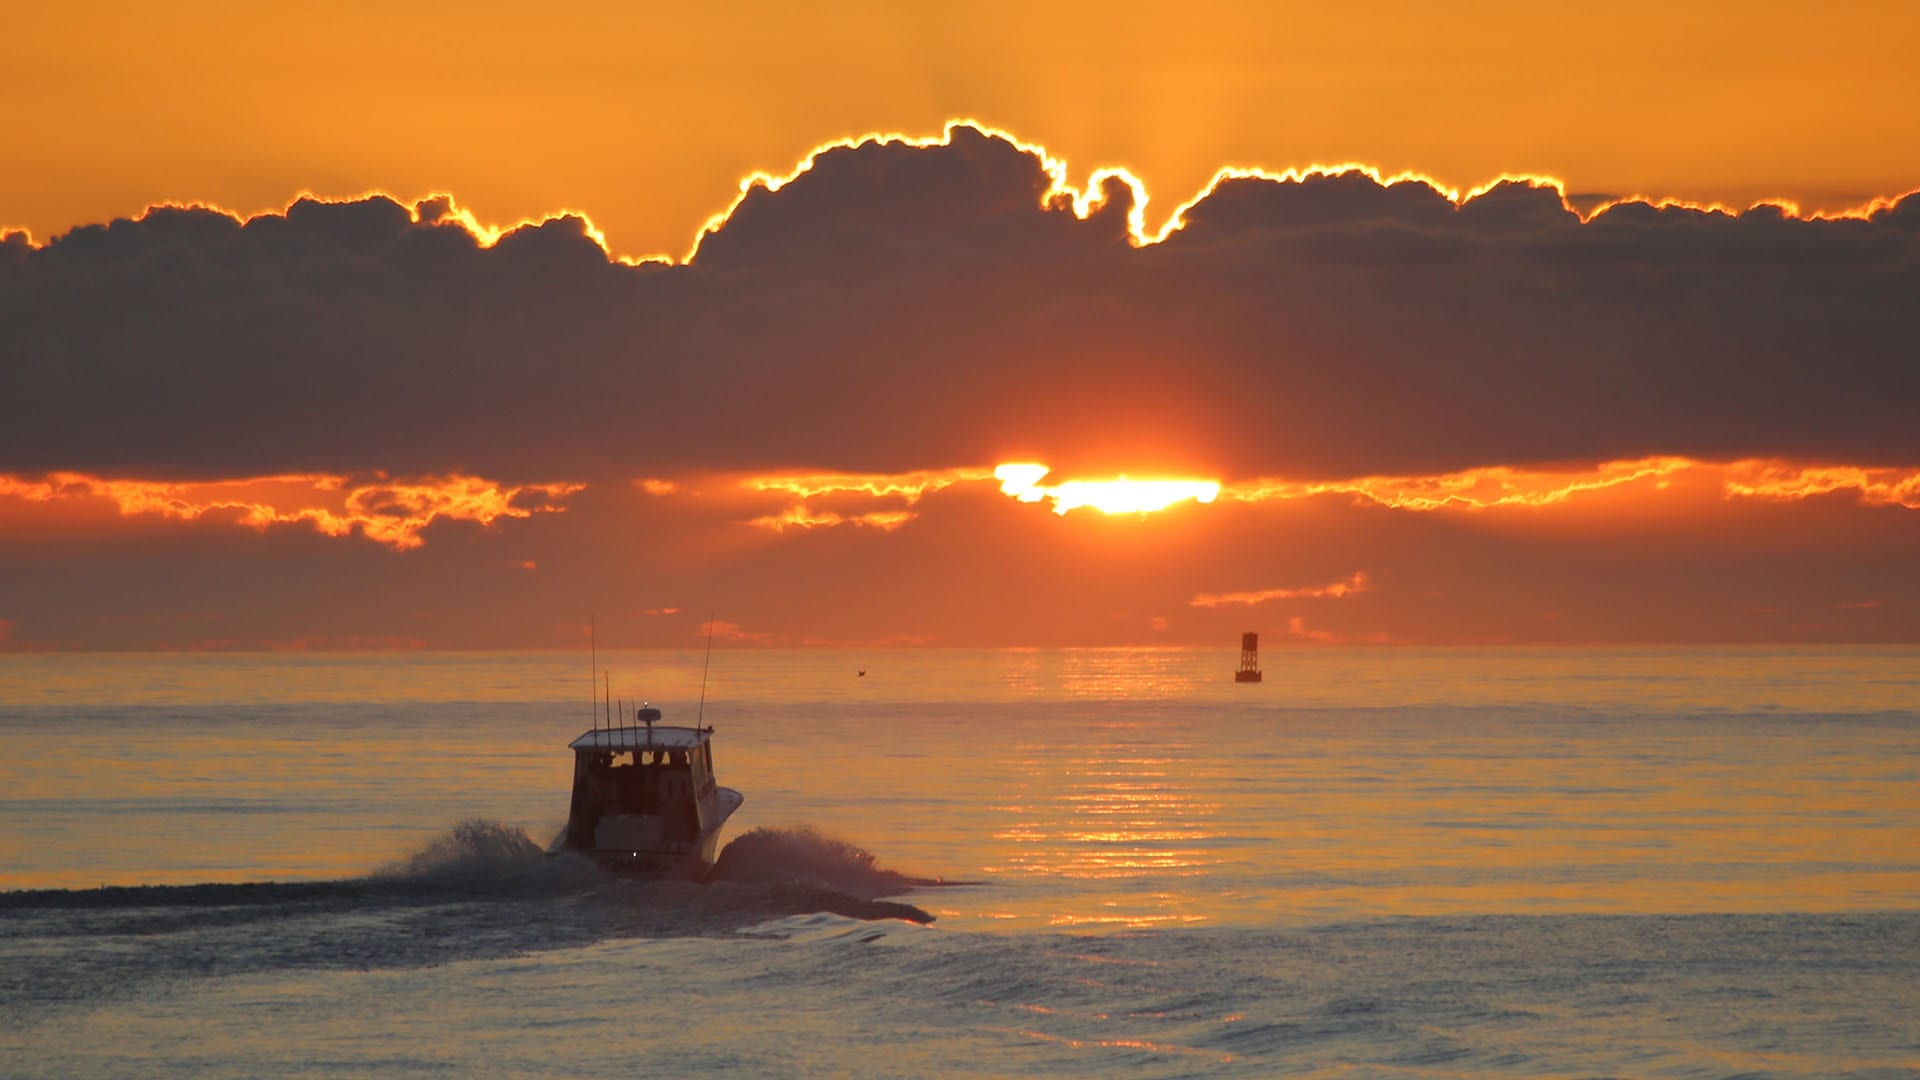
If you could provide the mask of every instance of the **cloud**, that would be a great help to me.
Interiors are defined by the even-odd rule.
[[[746,630],[736,623],[722,620],[714,620],[701,624],[697,629],[697,636],[704,639],[710,635],[716,639],[737,644],[766,645],[778,645],[791,644],[791,640],[782,635],[767,632]]]
[[[487,230],[441,195],[410,206],[385,195],[339,204],[310,199],[246,222],[210,208],[174,207],[68,233],[39,246],[9,238],[0,265],[0,472],[80,471],[186,479],[368,470],[429,476],[464,471],[517,483],[706,468],[897,472],[985,460],[1042,459],[1079,471],[1203,465],[1223,477],[1404,475],[1538,461],[1781,458],[1886,465],[1919,461],[1920,331],[1907,301],[1920,290],[1920,196],[1877,202],[1849,219],[1805,219],[1771,205],[1737,213],[1629,200],[1582,219],[1554,186],[1525,177],[1469,192],[1363,171],[1225,172],[1154,236],[1141,232],[1139,182],[1112,171],[1073,189],[1061,162],[1009,138],[961,125],[925,145],[880,140],[822,150],[791,176],[753,183],[682,264],[618,261],[584,215]]]
[[[1904,468],[1870,469],[1850,466],[1809,465],[1773,460],[1736,462],[1729,466],[1725,487],[1730,494],[1767,499],[1800,499],[1837,492],[1855,492],[1864,504],[1872,506],[1897,506],[1920,510],[1920,469]]]
[[[1713,489],[1728,498],[1801,499],[1851,492],[1865,505],[1920,509],[1920,466],[1873,468],[1767,459],[1709,462],[1680,457],[1662,457],[1571,466],[1520,467],[1495,465],[1426,476],[1378,476],[1312,481],[1265,478],[1241,482],[1223,489],[1223,496],[1233,501],[1258,502],[1344,495],[1392,509],[1429,512],[1545,508],[1607,494],[1660,493],[1676,487]]]
[[[743,492],[779,497],[779,509],[743,519],[747,524],[774,530],[860,525],[894,529],[913,521],[920,500],[955,486],[995,484],[1001,494],[1026,505],[1049,503],[1056,516],[1084,507],[1113,515],[1149,514],[1187,502],[1269,503],[1340,497],[1399,511],[1466,513],[1503,510],[1541,510],[1613,496],[1649,499],[1693,497],[1706,493],[1728,498],[1803,499],[1850,492],[1864,505],[1920,509],[1920,467],[1880,468],[1761,459],[1721,462],[1663,457],[1632,460],[1527,467],[1495,465],[1432,475],[1374,476],[1320,480],[1260,478],[1230,484],[1204,479],[1068,479],[1052,485],[1039,482],[1053,470],[1035,462],[893,474],[825,474],[717,475],[674,481],[652,478],[638,482],[650,494],[707,496]]]
[[[1316,481],[1264,479],[1236,483],[1224,492],[1229,499],[1252,502],[1329,495],[1348,495],[1393,508],[1412,510],[1477,509],[1548,506],[1593,493],[1650,481],[1661,485],[1677,473],[1707,466],[1678,456],[1625,461],[1604,462],[1589,466],[1521,467],[1494,465],[1427,476],[1378,476]]]
[[[1287,623],[1287,633],[1293,637],[1309,643],[1322,645],[1351,644],[1381,645],[1394,643],[1393,635],[1380,631],[1356,632],[1352,633],[1333,631],[1309,627],[1304,618],[1299,616],[1291,616]]]
[[[10,650],[423,642],[454,647],[575,646],[588,611],[629,613],[602,644],[687,647],[693,612],[737,643],[1105,644],[1136,640],[1231,643],[1250,615],[1307,641],[1913,641],[1920,625],[1920,428],[1910,420],[1920,399],[1920,196],[1884,199],[1827,219],[1772,205],[1734,211],[1643,199],[1569,201],[1544,177],[1507,177],[1469,191],[1354,167],[1226,171],[1149,233],[1144,186],[1117,170],[1074,182],[1064,163],[1000,133],[960,125],[930,140],[850,140],[748,185],[682,260],[616,259],[584,213],[488,227],[447,197],[312,199],[254,218],[180,205],[34,242],[19,232],[0,238],[0,550]]]
[[[1160,514],[1056,513],[1002,494],[992,479],[948,485],[919,498],[911,521],[890,531],[852,525],[773,532],[748,523],[786,504],[786,493],[749,491],[735,474],[673,473],[680,490],[661,498],[627,483],[592,484],[565,499],[566,512],[429,526],[407,553],[356,538],[332,538],[303,523],[256,529],[229,514],[123,516],[101,496],[48,502],[0,498],[0,598],[14,627],[5,648],[268,648],[291,641],[422,641],[435,648],[583,648],[588,613],[598,611],[602,647],[696,648],[709,615],[747,631],[738,644],[1098,645],[1150,641],[1231,647],[1243,629],[1284,635],[1287,619],[1300,614],[1304,628],[1352,642],[1616,642],[1913,641],[1920,632],[1920,577],[1913,568],[1920,513],[1842,489],[1793,498],[1729,495],[1722,465],[1705,466],[1536,505],[1401,507],[1338,492],[1251,502],[1225,498]],[[1196,607],[1194,596],[1349,585],[1364,567],[1370,590],[1333,597]],[[846,495],[821,505],[845,516],[898,505],[889,496]],[[1879,607],[1834,611],[1870,599]]]
[[[747,524],[780,532],[792,528],[806,529],[849,525],[853,525],[889,530],[899,528],[911,520],[913,515],[907,511],[877,511],[851,515],[828,511],[815,511],[807,509],[803,504],[796,504],[779,513],[754,518]]]
[[[804,474],[786,473],[746,477],[737,481],[741,488],[754,493],[770,493],[790,500],[778,511],[753,518],[748,524],[776,531],[854,525],[893,531],[914,519],[913,507],[928,495],[956,484],[982,481],[992,475],[984,469],[957,468],[937,471],[919,470],[903,474]],[[822,503],[855,504],[860,509],[841,511],[823,507]],[[870,508],[876,502],[881,508]]]
[[[1216,607],[1228,605],[1256,605],[1275,600],[1315,598],[1339,598],[1366,591],[1371,585],[1366,571],[1357,571],[1347,579],[1322,586],[1299,588],[1278,588],[1255,591],[1197,595],[1189,602],[1194,607]]]
[[[439,520],[463,520],[488,525],[500,518],[525,518],[535,513],[562,512],[564,500],[584,489],[582,484],[557,483],[510,486],[466,475],[393,479],[378,474],[356,480],[343,475],[297,474],[202,482],[170,482],[101,477],[60,471],[35,479],[0,474],[0,500],[15,499],[27,504],[64,504],[96,501],[110,505],[122,516],[148,515],[188,521],[214,515],[260,531],[277,524],[305,523],[327,537],[359,535],[400,552],[422,546],[422,531]]]

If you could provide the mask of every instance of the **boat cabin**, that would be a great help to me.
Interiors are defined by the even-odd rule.
[[[712,839],[740,801],[739,795],[716,785],[710,737],[713,729],[658,725],[658,709],[640,709],[638,726],[590,730],[573,740],[575,768],[568,824],[556,847],[624,859],[644,859],[649,857],[711,859]]]

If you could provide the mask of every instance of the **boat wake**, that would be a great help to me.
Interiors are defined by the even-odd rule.
[[[855,845],[822,835],[808,826],[784,828],[756,828],[727,843],[708,876],[710,881],[753,882],[803,882],[870,899],[901,894],[919,888],[950,884],[942,879],[916,877],[876,866],[873,854]]]
[[[588,945],[615,938],[753,935],[768,921],[823,912],[863,920],[932,921],[932,915],[908,903],[887,899],[923,881],[877,867],[871,854],[808,829],[757,830],[735,840],[706,882],[630,879],[606,873],[587,857],[546,855],[523,831],[497,822],[472,820],[459,823],[406,857],[363,877],[326,881],[160,885],[0,892],[0,1014],[54,1009],[124,993],[133,985],[188,976],[217,976],[289,969],[413,967]]]
[[[114,886],[72,890],[55,889],[0,892],[0,917],[33,910],[96,911],[189,908],[312,908],[421,905],[502,898],[612,898],[629,900],[683,898],[696,908],[695,898],[714,893],[720,910],[739,908],[743,896],[762,908],[768,896],[790,896],[788,915],[827,911],[850,915],[849,907],[874,913],[854,917],[931,921],[931,916],[907,903],[870,904],[917,888],[947,884],[943,879],[916,877],[876,866],[874,854],[806,827],[755,829],[732,841],[702,880],[695,882],[659,881],[609,874],[588,858],[572,855],[550,856],[521,829],[495,821],[472,819],[460,822],[411,853],[363,877],[323,881]],[[809,898],[832,906],[806,909]],[[725,929],[723,919],[704,931]]]
[[[455,825],[410,854],[374,872],[366,881],[377,886],[428,891],[438,888],[485,893],[552,890],[570,891],[589,889],[602,883],[603,876],[592,863],[579,858],[552,859],[525,831],[500,822],[483,819],[468,819]]]

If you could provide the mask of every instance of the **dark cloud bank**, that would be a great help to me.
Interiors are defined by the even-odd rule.
[[[509,480],[779,464],[883,471],[1035,455],[1063,466],[1151,464],[1161,453],[1236,475],[1413,472],[1481,464],[1676,453],[1713,458],[1765,455],[1894,464],[1920,463],[1920,195],[1864,220],[1800,221],[1765,207],[1735,216],[1628,204],[1583,224],[1548,190],[1506,184],[1459,207],[1418,183],[1383,188],[1363,176],[1227,182],[1187,214],[1188,226],[1155,246],[1128,244],[1124,186],[1087,220],[1039,204],[1049,181],[1035,158],[963,127],[948,147],[867,146],[824,154],[811,171],[776,192],[755,190],[687,266],[612,263],[571,219],[518,230],[487,250],[461,228],[419,223],[385,198],[338,205],[307,202],[243,225],[212,211],[169,209],[72,232],[40,248],[0,243],[0,472],[82,469],[153,475],[237,475],[296,469],[472,470]]]

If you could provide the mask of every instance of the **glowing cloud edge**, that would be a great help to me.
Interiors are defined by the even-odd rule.
[[[211,515],[232,514],[235,524],[264,532],[269,526],[303,523],[329,538],[357,535],[400,553],[420,548],[425,542],[419,533],[439,520],[467,520],[485,527],[502,518],[528,518],[534,514],[565,512],[559,502],[585,489],[586,484],[566,482],[511,485],[459,473],[396,478],[377,473],[359,480],[340,474],[309,473],[177,482],[109,478],[69,472],[52,472],[32,481],[18,475],[0,474],[0,496],[35,505],[96,499],[111,504],[119,517],[151,516],[189,522]],[[547,502],[541,505],[521,505],[518,500],[531,496]]]
[[[1758,458],[1719,462],[1664,456],[1563,466],[1491,466],[1423,476],[1372,476],[1320,482],[1267,478],[1226,483],[1208,479],[1076,479],[1046,485],[1049,466],[1027,462],[892,474],[815,473],[709,476],[742,497],[783,499],[785,504],[738,523],[779,532],[851,525],[889,533],[914,521],[923,498],[959,485],[995,482],[1003,495],[1025,504],[1044,503],[1059,517],[1079,508],[1142,517],[1189,502],[1259,504],[1334,497],[1406,513],[1540,512],[1607,491],[1638,485],[1659,491],[1681,482],[1726,500],[1785,501],[1851,495],[1865,508],[1920,510],[1920,466],[1877,467]],[[0,497],[29,507],[93,499],[109,503],[120,517],[148,516],[189,522],[213,514],[231,515],[234,524],[262,531],[272,525],[302,523],[329,537],[358,536],[400,552],[424,545],[420,532],[437,520],[469,520],[486,527],[498,519],[564,512],[562,502],[587,486],[569,482],[509,485],[462,474],[409,477],[312,473],[164,482],[52,471],[35,477],[0,472]],[[700,495],[702,480],[650,477],[633,480],[631,490],[656,499]],[[857,509],[816,509],[812,499],[890,500],[893,506]],[[1360,578],[1344,584],[1349,591],[1364,591],[1368,583]]]
[[[733,479],[732,483],[746,492],[785,496],[793,500],[782,509],[742,523],[779,532],[854,524],[892,532],[916,518],[912,508],[925,496],[959,484],[995,481],[1003,495],[1028,505],[1051,501],[1050,511],[1061,517],[1078,508],[1098,509],[1107,514],[1145,516],[1190,501],[1202,505],[1223,502],[1256,504],[1335,496],[1391,510],[1420,513],[1452,512],[1539,511],[1638,483],[1662,490],[1683,479],[1703,480],[1724,499],[1788,501],[1853,492],[1864,506],[1920,510],[1920,466],[1872,467],[1754,458],[1717,462],[1673,455],[1590,463],[1533,467],[1494,465],[1431,475],[1377,476],[1315,481],[1263,478],[1229,482],[1208,479],[1074,480],[1045,485],[1051,467],[1033,462],[1007,462],[989,470],[969,468],[897,474],[780,474]],[[808,500],[822,496],[898,500],[902,509],[861,514],[813,509]],[[1367,588],[1362,581],[1347,583],[1352,592]],[[666,482],[652,479],[653,492]]]
[[[1583,212],[1568,199],[1568,182],[1548,173],[1506,172],[1464,189],[1417,170],[1389,171],[1366,162],[1316,163],[1274,169],[1261,166],[1231,165],[1219,167],[1198,192],[1179,204],[1155,229],[1148,226],[1145,211],[1151,197],[1145,182],[1125,166],[1103,165],[1092,169],[1083,185],[1074,185],[1066,159],[1006,129],[969,117],[945,120],[938,136],[876,130],[829,140],[813,146],[785,174],[756,170],[741,179],[735,198],[700,224],[687,250],[678,257],[664,253],[629,255],[614,252],[605,233],[584,210],[565,208],[521,218],[506,226],[484,223],[447,191],[430,192],[410,201],[381,187],[346,196],[325,195],[303,188],[279,208],[244,212],[197,200],[149,203],[134,220],[142,220],[155,209],[191,209],[223,214],[243,225],[262,217],[283,216],[301,200],[338,206],[382,197],[409,211],[414,222],[463,228],[485,249],[517,230],[573,219],[611,261],[627,265],[687,265],[695,259],[705,238],[721,230],[755,188],[777,191],[812,169],[821,156],[835,150],[894,145],[927,148],[952,145],[954,133],[963,128],[1006,143],[1035,158],[1051,181],[1039,204],[1047,210],[1064,204],[1082,221],[1105,204],[1107,182],[1123,182],[1133,194],[1127,223],[1131,241],[1137,248],[1157,244],[1186,226],[1185,215],[1227,181],[1255,179],[1294,184],[1313,178],[1362,174],[1384,187],[1407,182],[1423,184],[1458,206],[1507,182],[1554,190],[1563,208],[1584,223],[1620,206],[1637,205],[1731,216],[1768,206],[1795,220],[1864,220],[1920,191],[1920,186],[1834,211],[1804,212],[1796,200],[1784,197],[1760,198],[1741,210],[1726,203],[1634,194],[1604,201]],[[25,227],[0,226],[0,245],[22,236],[29,249],[42,248]],[[423,208],[444,201],[445,209],[424,223]]]

